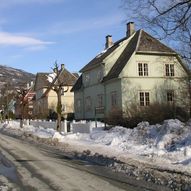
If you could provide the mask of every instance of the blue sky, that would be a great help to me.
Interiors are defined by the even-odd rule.
[[[58,64],[64,63],[70,72],[78,71],[94,57],[98,53],[104,49],[105,41],[105,36],[110,33],[113,37],[113,41],[116,41],[125,36],[126,30],[126,13],[121,7],[121,0],[0,0],[0,65],[5,65],[25,70],[25,71],[33,73],[42,72],[50,72],[54,64],[55,60],[57,60]]]

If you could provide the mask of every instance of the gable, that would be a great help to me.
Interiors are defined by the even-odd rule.
[[[73,86],[75,83],[77,79],[77,76],[71,73],[66,69],[64,69],[63,73],[59,76],[59,80],[61,81],[63,85],[69,86]]]
[[[37,73],[35,81],[34,90],[36,91],[40,89],[43,89],[44,87],[48,87],[50,84],[48,80],[47,79],[47,75],[49,75],[49,73]]]
[[[145,31],[141,30],[140,33],[139,44],[138,42],[137,50],[135,51],[151,52],[170,53],[175,53],[176,55],[176,52],[162,43],[158,40],[147,33]]]

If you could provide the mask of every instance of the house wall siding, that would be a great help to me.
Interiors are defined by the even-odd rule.
[[[133,104],[139,105],[139,91],[148,91],[150,94],[150,103],[154,103],[157,102],[162,103],[166,103],[166,94],[167,90],[174,90],[175,94],[175,102],[177,106],[183,106],[189,103],[188,88],[186,78],[187,74],[181,65],[175,57],[160,56],[150,55],[135,55],[129,62],[125,67],[120,75],[122,78],[122,100],[123,110],[131,108]],[[139,76],[138,71],[138,63],[148,63],[148,76]],[[175,76],[171,77],[167,77],[165,73],[165,64],[174,64]]]
[[[66,90],[68,91],[63,93],[65,94],[61,96],[61,100],[63,106],[64,104],[66,107],[66,111],[64,112],[68,112],[70,113],[74,111],[74,93],[70,91],[72,87],[70,86],[69,88],[65,87],[64,86],[64,90]],[[56,110],[57,102],[57,95],[55,91],[51,90],[48,94],[48,109],[51,109]]]

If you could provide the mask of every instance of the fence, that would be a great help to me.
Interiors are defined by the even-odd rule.
[[[40,126],[44,128],[51,128],[56,129],[56,121],[50,121],[34,120],[30,120],[30,122],[26,120],[24,123],[27,124],[29,124],[35,127],[40,127]],[[61,122],[61,131],[65,132],[69,132],[70,130],[69,126],[69,122],[66,121],[66,120],[63,122]]]
[[[78,133],[89,133],[93,131],[96,127],[104,127],[104,124],[99,122],[97,122],[97,123],[93,121],[93,122],[82,121],[76,122],[75,121],[71,122],[64,120],[61,124],[61,131],[67,133],[67,132]],[[35,127],[40,127],[40,126],[44,128],[51,128],[56,129],[56,121],[49,121],[35,120],[31,120],[30,123],[27,119],[26,121],[25,119],[24,124],[29,125],[29,124]]]

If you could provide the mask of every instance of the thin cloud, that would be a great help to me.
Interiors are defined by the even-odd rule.
[[[20,35],[12,34],[13,33],[0,32],[0,45],[8,45],[23,46],[23,47],[28,46],[43,46],[51,44],[55,43],[54,42],[50,42],[44,41],[34,38]]]
[[[114,15],[112,16],[108,16],[104,18],[104,17],[88,19],[84,20],[77,20],[61,22],[56,23],[54,26],[50,27],[49,28],[49,32],[53,34],[68,34],[80,32],[97,29],[109,27],[107,26],[115,26],[121,23],[123,19],[122,16],[118,15]]]

